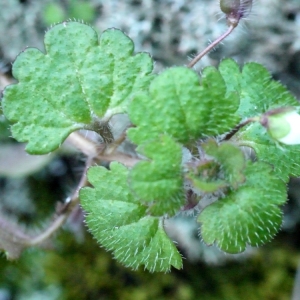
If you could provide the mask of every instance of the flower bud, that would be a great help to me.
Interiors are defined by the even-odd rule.
[[[287,107],[288,108],[282,108],[276,109],[266,113],[260,118],[260,122],[267,130],[271,137],[280,142],[289,145],[293,145],[300,144],[300,116],[297,112],[296,109]]]
[[[240,0],[220,0],[220,7],[222,12],[226,14],[229,14],[235,11],[238,11],[241,5]]]
[[[240,20],[249,14],[251,10],[252,6],[252,0],[220,0],[220,8],[223,13],[225,13],[226,17],[227,20],[229,25],[237,26]]]

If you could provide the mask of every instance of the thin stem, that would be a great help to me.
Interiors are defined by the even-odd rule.
[[[97,153],[97,145],[92,141],[86,138],[79,133],[72,133],[68,139],[69,143],[70,142],[78,148],[84,153],[89,155],[86,164],[85,169],[78,185],[75,190],[73,194],[63,206],[59,208],[55,218],[51,225],[43,232],[37,236],[28,240],[26,243],[27,246],[31,246],[39,244],[43,242],[53,235],[66,221],[70,214],[79,202],[79,193],[80,189],[88,184],[86,176],[87,169],[91,166],[94,159],[98,159],[104,161],[117,161],[123,164],[128,167],[133,167],[141,159],[130,157],[127,155],[120,153],[113,153],[109,154],[101,153]]]
[[[73,209],[78,205],[79,201],[79,193],[80,189],[88,184],[86,177],[86,173],[88,168],[92,165],[93,160],[90,156],[87,160],[86,165],[79,183],[76,188],[72,196],[60,207],[56,213],[54,220],[46,230],[37,236],[32,238],[26,242],[26,246],[33,246],[39,244],[43,242],[52,236],[66,221]]]
[[[232,138],[241,128],[249,124],[250,123],[258,121],[258,119],[254,117],[255,118],[251,118],[247,119],[244,121],[240,123],[228,133],[222,138],[222,141],[228,140]]]
[[[195,64],[199,62],[203,56],[204,56],[209,52],[217,45],[223,41],[227,36],[229,36],[234,29],[237,25],[238,24],[231,24],[228,28],[226,32],[219,37],[214,41],[206,48],[195,57],[188,65],[189,68],[191,68],[195,66]]]
[[[104,161],[111,162],[116,161],[126,166],[127,167],[132,167],[140,161],[142,160],[136,157],[132,157],[122,153],[116,152],[115,153],[107,155],[99,155],[98,154],[97,159]]]
[[[89,157],[96,157],[98,154],[99,150],[97,146],[96,142],[93,141],[83,136],[81,133],[77,132],[74,132],[70,134],[66,140],[69,143],[79,150],[84,154]]]
[[[98,160],[103,161],[109,162],[116,161],[121,163],[128,167],[133,167],[136,163],[140,161],[140,159],[136,157],[132,157],[128,155],[115,151],[118,145],[125,139],[126,135],[121,135],[120,140],[114,141],[117,143],[115,148],[113,145],[112,149],[108,148],[108,154],[105,150],[106,145],[104,145],[103,149],[100,149],[99,145],[89,139],[84,137],[83,135],[78,132],[73,132],[67,139],[67,141],[77,148],[83,153],[89,157],[93,157]]]
[[[28,240],[26,243],[27,246],[34,246],[39,244],[43,242],[49,238],[64,224],[67,219],[68,215],[64,214],[59,216],[58,216],[48,228],[47,226],[47,229],[39,235],[33,238]]]
[[[114,153],[119,146],[126,140],[126,131],[124,131],[120,136],[119,138],[115,140],[109,145],[108,146],[105,150],[106,155],[107,154]]]

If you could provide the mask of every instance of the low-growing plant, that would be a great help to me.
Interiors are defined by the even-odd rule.
[[[86,213],[86,225],[102,247],[112,252],[114,257],[124,265],[136,269],[141,266],[150,271],[169,271],[172,266],[178,269],[182,268],[182,256],[165,231],[164,224],[166,219],[185,212],[193,214],[199,223],[201,237],[208,246],[214,244],[227,253],[241,253],[249,246],[259,246],[271,240],[279,230],[282,222],[281,206],[287,201],[287,183],[290,176],[300,176],[300,129],[299,102],[278,82],[274,81],[268,71],[258,63],[246,63],[242,68],[232,59],[223,59],[217,68],[210,66],[198,73],[193,68],[200,59],[230,34],[251,8],[252,0],[221,0],[221,9],[225,14],[229,29],[185,66],[170,67],[159,74],[154,74],[152,57],[146,53],[134,53],[134,43],[120,30],[108,29],[99,36],[91,27],[78,22],[68,21],[54,26],[45,35],[45,53],[30,47],[17,57],[13,65],[13,75],[18,82],[5,88],[2,100],[3,113],[10,123],[12,136],[19,141],[27,143],[26,149],[29,154],[46,154],[56,150],[66,139],[86,155],[86,167],[76,190],[57,211],[57,215],[46,231],[35,237],[27,235],[16,228],[7,226],[7,221],[0,222],[0,245],[9,258],[16,258],[26,247],[39,244],[51,236],[65,221],[72,210],[80,203]],[[97,133],[97,139],[85,134],[87,130]]]

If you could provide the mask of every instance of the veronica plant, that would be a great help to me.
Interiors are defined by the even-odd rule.
[[[130,38],[117,29],[108,29],[99,36],[91,27],[77,22],[65,22],[51,28],[45,35],[45,53],[29,47],[18,56],[13,65],[13,74],[18,82],[6,87],[2,101],[3,114],[11,123],[12,136],[19,141],[27,143],[26,150],[31,154],[47,154],[60,147],[66,139],[82,151],[87,157],[86,169],[76,190],[68,199],[46,231],[35,237],[27,236],[11,229],[9,236],[4,225],[0,231],[0,245],[10,258],[17,257],[23,248],[41,243],[60,227],[74,207],[79,203],[86,213],[86,224],[101,246],[112,252],[115,258],[126,266],[136,269],[141,266],[150,271],[168,271],[172,266],[178,269],[182,267],[182,257],[173,242],[165,233],[164,220],[191,209],[199,222],[201,236],[206,245],[214,244],[224,251],[230,253],[242,252],[249,246],[259,246],[271,240],[280,228],[282,221],[282,212],[280,208],[287,200],[287,190],[286,185],[290,176],[300,176],[299,103],[280,83],[275,81],[264,67],[256,63],[248,63],[241,67],[231,58],[222,60],[217,68],[210,66],[203,69],[201,75],[192,68],[199,60],[234,29],[251,8],[251,1],[221,0],[221,9],[226,15],[229,27],[228,31],[199,54],[186,66],[170,68],[158,74],[153,73],[153,61],[147,53],[134,53],[134,46]],[[96,141],[85,136],[83,130],[90,130],[99,134]]]

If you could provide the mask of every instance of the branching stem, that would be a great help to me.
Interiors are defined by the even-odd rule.
[[[117,146],[125,140],[125,135],[121,135],[120,139],[116,141],[111,148],[109,147],[107,152],[104,144],[99,144],[85,137],[78,132],[73,132],[67,139],[67,141],[83,153],[89,157],[95,157],[93,159],[108,162],[116,161],[123,164],[127,167],[132,167],[141,160],[137,157],[133,157],[116,151]]]

